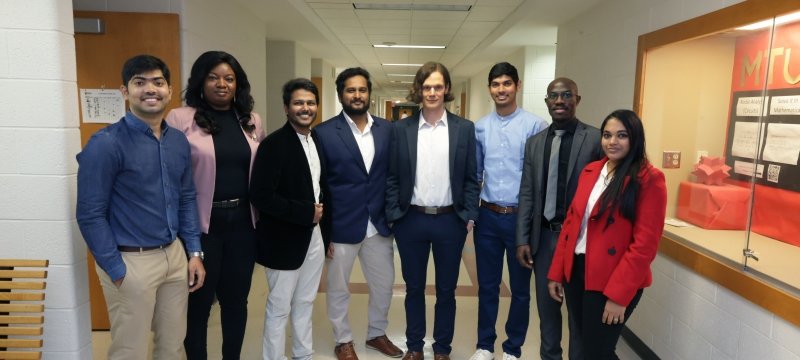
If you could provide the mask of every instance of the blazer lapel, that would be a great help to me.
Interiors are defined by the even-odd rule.
[[[349,124],[343,114],[341,114],[336,118],[337,124],[336,122],[337,133],[341,140],[344,146],[351,154],[356,159],[361,159],[357,162],[359,167],[366,175],[366,169],[364,165],[363,157],[359,149]]]
[[[417,148],[418,134],[418,130],[420,118],[419,113],[415,114],[406,124],[406,134],[411,174],[411,179],[415,179],[416,173]]]
[[[458,134],[460,122],[453,114],[447,112],[447,118],[448,122],[447,125],[448,129],[449,153],[449,170],[451,177],[453,176],[455,159],[458,143],[459,138]]]
[[[374,121],[371,129],[375,153],[374,154],[373,161],[369,170],[371,171],[383,154],[382,148],[383,150],[382,141],[389,141],[388,136],[384,136],[384,134],[388,129],[382,127],[378,121]]]
[[[570,154],[567,172],[567,180],[572,179],[572,174],[575,169],[575,165],[583,144],[585,139],[586,135],[585,129],[583,124],[579,122],[576,128],[572,144],[572,148]]]

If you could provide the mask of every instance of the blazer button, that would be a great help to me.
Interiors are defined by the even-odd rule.
[[[616,254],[616,251],[614,247],[612,247],[608,249],[608,254],[612,256]]]

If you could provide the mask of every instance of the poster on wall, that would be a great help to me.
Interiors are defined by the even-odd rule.
[[[792,191],[800,192],[800,106],[800,37],[796,36],[800,31],[800,22],[775,28],[774,34],[768,29],[737,38],[732,79],[731,105],[726,144],[726,162],[732,169],[732,178],[748,182],[754,176],[756,184]]]

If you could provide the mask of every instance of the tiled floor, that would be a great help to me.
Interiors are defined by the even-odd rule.
[[[477,281],[475,277],[474,250],[470,238],[465,246],[457,293],[457,309],[456,328],[451,357],[455,360],[467,360],[475,350],[477,315]],[[241,359],[260,359],[264,314],[267,291],[266,280],[263,268],[258,265],[254,275],[249,301],[249,317]],[[379,353],[365,348],[367,296],[365,280],[357,261],[351,279],[351,288],[354,292],[351,299],[350,319],[354,335],[355,348],[360,359],[365,360],[389,359]],[[314,310],[314,337],[315,359],[325,360],[334,359],[332,333],[331,326],[326,314],[324,287],[316,298]],[[403,302],[404,292],[399,260],[395,250],[395,267],[396,271],[395,294],[392,302],[387,335],[396,344],[405,350],[404,335],[405,326]],[[535,299],[530,305],[533,311],[526,342],[522,350],[522,359],[537,359],[539,343],[538,318],[535,314]],[[219,352],[221,348],[221,330],[218,307],[214,306],[209,324],[209,359],[221,359]],[[111,338],[108,332],[93,332],[94,360],[106,359],[106,351]],[[428,295],[426,303],[428,314],[428,335],[425,350],[426,358],[432,358],[431,341],[434,296]],[[509,302],[506,275],[501,289],[500,310],[499,319],[505,319]],[[621,339],[617,352],[622,360],[640,359]],[[501,344],[504,339],[503,321],[498,321],[497,327],[498,339],[496,345],[497,357],[502,358]],[[428,274],[428,284],[432,287],[433,281],[432,260]],[[565,345],[567,336],[565,323]],[[292,348],[288,344],[287,351]]]

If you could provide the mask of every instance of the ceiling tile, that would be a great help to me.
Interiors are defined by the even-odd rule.
[[[355,13],[352,9],[348,10],[330,9],[315,9],[315,11],[319,17],[326,20],[331,19],[348,19],[357,22],[358,18]]]
[[[392,20],[407,20],[411,19],[412,11],[388,10],[355,10],[355,14],[360,18],[365,19],[371,19],[375,20],[379,19]]]
[[[471,10],[469,16],[467,17],[467,21],[503,21],[518,7],[514,6],[474,6]]]
[[[492,32],[495,28],[501,24],[500,22],[482,21],[466,21],[457,32],[458,35],[473,36],[485,36]]]

